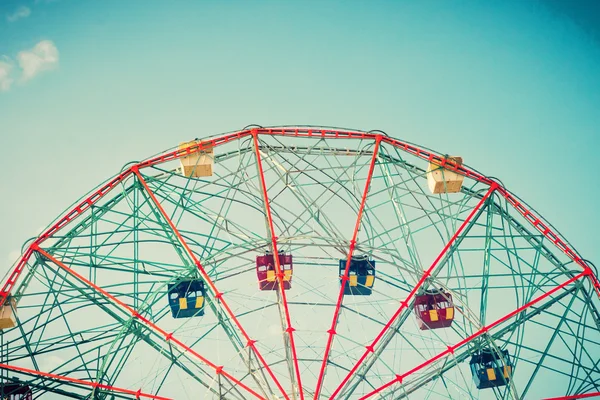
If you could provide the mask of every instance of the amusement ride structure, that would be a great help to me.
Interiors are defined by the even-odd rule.
[[[249,127],[241,131],[192,141],[141,162],[133,162],[71,206],[39,236],[25,243],[21,257],[8,272],[0,293],[0,398],[13,400],[46,399],[328,399],[574,399],[600,395],[600,287],[597,272],[554,227],[497,180],[464,165],[461,158],[440,154],[375,131],[368,132],[320,127]]]

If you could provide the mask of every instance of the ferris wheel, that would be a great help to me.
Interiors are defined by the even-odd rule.
[[[0,293],[0,397],[13,400],[48,399],[369,399],[573,399],[600,395],[600,286],[595,269],[541,216],[498,181],[464,165],[461,157],[444,155],[381,133],[317,127],[249,127],[237,132],[187,142],[141,162],[133,162],[72,205],[39,236],[25,243],[22,255],[8,273]]]

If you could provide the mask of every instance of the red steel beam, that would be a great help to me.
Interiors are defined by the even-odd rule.
[[[592,285],[598,296],[600,299],[600,283],[598,279],[584,260],[573,250],[566,243],[559,235],[552,230],[548,224],[541,220],[542,219],[529,209],[505,188],[500,186],[498,191],[518,212],[540,232],[558,248],[572,260],[577,264],[583,268],[586,275],[590,280]]]
[[[281,268],[278,255],[277,238],[275,234],[273,221],[262,163],[256,131],[254,129],[252,134],[258,168],[264,203],[271,238],[272,252],[273,250],[276,272],[278,279],[278,289],[281,295],[287,327],[285,331],[288,334],[292,353],[293,362],[301,400],[304,400],[304,394],[301,380],[300,371],[293,333],[295,330],[292,325],[287,298],[284,287],[284,274]]]
[[[366,346],[366,350],[329,398],[332,399],[341,391],[343,387],[364,361],[370,353],[374,353],[374,349],[376,345],[396,319],[409,304],[416,293],[448,251],[477,212],[481,208],[485,202],[497,188],[499,185],[492,181],[492,184],[487,192],[480,200],[447,243],[428,269],[424,272],[420,279],[411,291],[406,299],[402,301],[400,306],[369,346]]]
[[[534,299],[490,324],[481,328],[476,332],[452,346],[448,346],[447,350],[440,353],[403,374],[399,374],[392,380],[361,397],[360,400],[364,400],[382,391],[396,383],[401,383],[405,378],[438,360],[448,355],[452,354],[459,348],[470,342],[505,321],[520,313],[524,310],[548,297],[579,279],[585,276],[589,272],[582,272]]]
[[[286,399],[289,400],[288,396],[281,384],[264,358],[261,354],[256,346],[256,341],[252,340],[234,313],[225,300],[223,292],[219,292],[214,282],[210,277],[199,260],[195,255],[179,231],[158,200],[156,196],[150,188],[136,166],[132,167],[138,179],[169,226],[189,256],[196,266],[204,280],[210,288],[214,297],[217,301],[225,310],[238,329],[247,342],[246,346],[252,350],[260,362],[271,377],[278,388]]]
[[[33,251],[33,246],[38,245],[50,237],[87,210],[100,199],[114,188],[131,174],[131,170],[126,170],[105,184],[85,199],[78,204],[70,211],[37,238],[27,249],[12,272],[11,273],[0,291],[0,305],[3,304],[15,285],[16,281],[22,272]]]
[[[171,342],[180,348],[183,352],[191,354],[196,358],[209,367],[214,370],[217,375],[222,375],[236,385],[242,388],[257,398],[262,400],[266,399],[246,385],[224,370],[223,366],[219,366],[204,357],[169,333],[162,329],[152,322],[143,316],[136,310],[117,298],[113,295],[76,272],[61,261],[57,259],[43,249],[36,245],[35,250],[61,268],[91,288],[122,308],[126,312],[163,338],[165,342]]]
[[[587,398],[596,397],[600,397],[600,392],[592,392],[594,393],[580,394],[576,395],[564,396],[550,398],[546,398],[543,400],[571,400]]]
[[[329,334],[318,378],[314,396],[314,400],[318,399],[323,384],[326,368],[329,358],[329,354],[331,350],[341,308],[344,296],[344,289],[348,279],[349,269],[354,252],[365,206],[378,153],[380,145],[382,139],[382,135],[377,135],[375,141],[375,145],[362,197],[358,212],[354,229],[348,252],[346,264],[342,281],[330,329],[326,332]]]
[[[26,368],[0,363],[0,369],[3,369],[51,379],[73,383],[91,387],[94,389],[101,389],[119,393],[131,395],[138,399],[145,398],[159,400],[172,400],[174,399],[154,395],[142,392],[141,389],[137,391],[117,387],[96,382],[87,381],[65,376],[33,370]]]

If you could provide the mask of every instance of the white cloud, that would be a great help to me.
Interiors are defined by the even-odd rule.
[[[13,65],[9,63],[0,60],[0,92],[9,90],[14,80],[11,78],[11,72],[13,68]]]
[[[11,88],[12,84],[20,77],[19,82],[25,82],[33,78],[43,71],[54,69],[58,65],[59,59],[59,53],[54,43],[49,40],[44,40],[37,43],[32,49],[22,51],[17,54],[16,61],[6,56],[0,56],[0,92],[7,91]]]
[[[25,6],[20,6],[14,13],[5,15],[8,22],[14,22],[18,20],[23,18],[27,18],[31,14],[31,10],[30,8]]]
[[[22,80],[26,81],[31,79],[43,71],[53,69],[58,65],[59,57],[58,51],[54,43],[49,40],[44,40],[36,44],[31,50],[18,52],[17,59],[19,65],[22,70]]]

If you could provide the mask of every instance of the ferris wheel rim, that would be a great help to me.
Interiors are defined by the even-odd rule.
[[[418,147],[415,152],[407,150],[416,147],[408,142],[403,142],[378,133],[372,133],[356,130],[336,130],[329,127],[293,126],[280,126],[276,127],[255,128],[219,135],[201,140],[198,144],[185,148],[185,154],[190,154],[196,151],[202,150],[205,146],[216,147],[228,142],[246,137],[256,137],[260,135],[271,136],[282,136],[291,137],[296,136],[333,139],[341,138],[346,139],[363,139],[380,141],[425,159],[446,162],[446,156]],[[180,150],[165,152],[135,164],[123,170],[120,174],[108,180],[83,201],[57,219],[57,223],[44,232],[28,246],[25,253],[0,292],[1,302],[5,302],[20,275],[19,265],[24,265],[35,251],[39,251],[41,244],[71,222],[87,209],[86,204],[90,206],[101,199],[122,182],[133,175],[141,176],[139,170],[180,158],[184,153]],[[464,165],[457,165],[450,161],[449,165],[456,172],[472,178],[490,186],[490,193],[496,192],[502,195],[509,205],[519,212],[537,229],[550,239],[558,249],[568,256],[584,270],[569,282],[570,283],[586,275],[592,282],[597,291],[600,289],[597,278],[588,264],[564,238],[542,217],[499,183],[493,179],[487,177]]]

